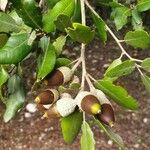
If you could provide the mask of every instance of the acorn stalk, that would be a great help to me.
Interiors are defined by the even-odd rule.
[[[68,82],[69,81],[70,81],[73,74],[71,69],[68,67],[64,66],[59,68],[58,68],[51,74],[50,74],[45,78],[44,82],[46,85],[53,86],[58,86]]]
[[[86,112],[87,113],[93,115],[93,114],[97,114],[101,112],[101,106],[99,101],[92,93],[85,91],[81,91],[83,92],[79,92],[75,99],[77,102],[79,109]]]

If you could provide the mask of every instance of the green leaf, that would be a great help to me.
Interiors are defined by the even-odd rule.
[[[145,58],[141,64],[142,68],[146,71],[150,72],[150,58],[146,58],[146,60]]]
[[[116,25],[117,30],[123,29],[122,28],[123,26],[127,24],[127,20],[128,16],[131,16],[131,9],[128,8],[124,6],[120,7],[118,7],[114,8],[111,14],[112,18],[113,17],[115,25]]]
[[[69,27],[70,25],[71,27],[71,22],[70,17],[69,17],[66,15],[61,14],[61,15],[58,16],[56,21],[54,21],[56,28],[60,30],[61,31],[65,31],[65,28]]]
[[[90,127],[87,122],[84,121],[82,125],[82,131],[81,142],[80,140],[81,144],[81,150],[95,150],[95,142],[92,130],[91,131]]]
[[[138,0],[138,2],[136,6],[137,10],[140,12],[146,11],[150,9],[150,0]]]
[[[114,85],[111,81],[107,80],[98,80],[95,84],[96,87],[101,90],[108,96],[114,100],[117,104],[122,106],[128,109],[134,110],[138,109],[138,103],[134,98],[129,95],[128,95],[127,91],[120,86],[118,86]]]
[[[4,33],[0,33],[0,48],[2,48],[6,43],[8,39],[8,35]]]
[[[122,150],[125,150],[124,143],[122,139],[118,134],[114,133],[114,131],[109,127],[103,124],[98,120],[94,118],[95,121],[98,126],[107,134],[109,138],[115,142]]]
[[[150,78],[148,76],[144,75],[141,76],[141,77],[143,84],[144,84],[147,91],[150,92]]]
[[[136,8],[132,10],[132,24],[135,30],[143,29],[142,23],[143,25],[142,19],[139,12],[138,12]]]
[[[12,3],[16,10],[16,11],[18,14],[23,20],[25,24],[33,28],[37,28],[41,29],[42,25],[42,14],[40,8],[39,9],[38,5],[35,0],[12,0]]]
[[[28,44],[27,46],[29,35],[25,33],[20,33],[22,34],[12,34],[12,35],[8,40],[4,47],[0,49],[0,64],[16,64],[23,60],[31,51],[31,48]]]
[[[99,35],[99,36],[103,43],[105,43],[107,40],[107,34],[105,26],[105,22],[101,19],[103,18],[101,18],[98,16],[97,16],[93,13],[92,13],[92,17],[95,24],[97,28]]]
[[[72,39],[78,42],[83,43],[88,43],[92,41],[94,37],[95,33],[95,32],[90,29],[90,27],[82,25],[83,24],[77,23],[73,23],[73,28],[69,27],[66,29],[66,31]]]
[[[56,68],[63,66],[66,66],[70,64],[71,62],[71,60],[67,58],[57,58],[56,62],[56,66],[55,64]]]
[[[55,46],[57,56],[59,56],[61,53],[63,49],[63,47],[65,44],[66,40],[66,36],[61,36],[63,35],[59,36],[53,44],[54,48]]]
[[[120,63],[122,63],[117,65],[115,64],[117,66],[113,66],[113,69],[112,67],[108,69],[106,73],[104,75],[107,77],[112,78],[116,77],[114,78],[119,78],[119,77],[127,75],[133,72],[135,68],[135,62],[134,62],[130,60],[125,60],[127,61],[121,62],[123,63],[119,62]],[[118,62],[112,62],[114,63],[118,63]]]
[[[78,134],[81,128],[82,123],[83,119],[83,114],[77,111],[75,111],[75,112],[68,116],[63,118],[61,118],[61,126],[64,139],[66,143],[70,144],[74,141]]]
[[[7,32],[5,33],[14,32],[18,32],[22,29],[21,28],[10,15],[6,14],[7,13],[0,12],[0,32]]]
[[[121,59],[117,58],[119,59],[116,59],[110,64],[105,73],[105,74],[114,68],[122,63]]]
[[[55,49],[53,45],[50,43],[49,38],[45,37],[43,37],[40,42],[41,42],[41,47],[43,48],[44,54],[42,61],[39,67],[37,78],[41,80],[42,79],[47,75],[53,70],[55,65],[56,59]]]
[[[45,32],[51,32],[55,31],[55,26],[54,21],[56,21],[58,16],[61,14],[68,15],[66,16],[71,17],[73,13],[75,5],[75,0],[62,0],[58,2],[53,8],[48,11],[48,13],[43,16],[43,27]]]
[[[150,44],[150,36],[146,31],[142,30],[137,30],[135,31],[131,31],[127,32],[124,39],[126,43],[136,48],[147,48]]]
[[[0,67],[0,87],[8,80],[9,76],[8,74],[3,67]]]
[[[11,88],[12,89],[13,86],[14,88],[15,89],[17,90],[9,90],[11,92],[7,101],[6,102],[6,110],[3,117],[5,122],[7,122],[12,119],[15,115],[22,107],[25,101],[25,94],[23,85],[21,80],[19,76],[15,75],[11,77],[8,82],[8,85],[11,85]]]

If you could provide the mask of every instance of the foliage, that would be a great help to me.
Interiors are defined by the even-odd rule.
[[[6,107],[3,117],[5,122],[9,121],[23,108],[26,97],[24,89],[25,89],[19,68],[25,60],[33,54],[36,58],[37,66],[35,83],[38,81],[42,82],[48,76],[59,67],[66,66],[70,68],[72,74],[74,74],[81,62],[82,65],[82,79],[81,83],[77,80],[58,87],[59,92],[64,92],[77,93],[81,90],[84,90],[85,79],[89,86],[90,91],[98,89],[119,105],[127,109],[133,110],[137,110],[139,105],[136,99],[129,95],[126,89],[116,84],[116,81],[122,77],[135,72],[133,71],[139,71],[143,83],[147,91],[150,92],[150,78],[148,74],[150,71],[150,58],[145,58],[142,60],[134,58],[127,53],[136,48],[147,51],[150,45],[150,35],[148,28],[144,22],[143,17],[150,8],[150,0],[138,0],[133,3],[130,1],[108,0],[97,0],[96,3],[80,0],[46,0],[44,4],[41,4],[34,0],[10,0],[10,2],[3,0],[0,3],[0,9],[2,10],[0,13],[0,54],[0,99]],[[85,45],[87,45],[93,41],[97,34],[101,43],[105,45],[109,41],[108,34],[110,34],[119,47],[121,51],[120,57],[113,60],[106,70],[102,79],[96,80],[88,74],[86,67],[85,56],[86,52]],[[63,136],[66,143],[70,144],[74,141],[81,129],[82,129],[81,142],[81,150],[95,150],[95,144],[94,135],[89,125],[85,120],[85,112],[81,113],[77,107],[73,113],[68,116],[60,118],[60,122]],[[116,143],[123,149],[125,149],[123,141],[119,135],[102,122],[93,117],[97,125]],[[81,44],[81,56],[76,60],[69,59],[68,56],[63,54],[64,47],[74,42]],[[97,8],[103,8],[109,10],[110,17],[104,20],[102,16],[94,10],[93,5]],[[115,33],[117,34],[122,32],[121,39],[118,39]],[[126,51],[123,46],[124,44],[128,45],[128,51]],[[7,91],[3,92],[5,85],[8,89]],[[111,31],[110,26],[118,32]],[[86,24],[86,19],[91,20]],[[106,25],[109,19],[110,24]],[[93,25],[87,25],[89,22]],[[92,81],[95,81],[94,86]],[[34,83],[32,90],[34,89]]]

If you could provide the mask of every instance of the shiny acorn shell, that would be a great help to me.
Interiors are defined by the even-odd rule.
[[[59,92],[57,90],[53,89],[47,89],[43,91],[36,97],[35,102],[36,103],[44,105],[48,104],[52,104],[53,103],[57,100],[58,100],[59,96]]]
[[[97,116],[96,114],[97,119],[104,123],[104,124],[108,125],[112,127],[114,125],[115,119],[114,111],[111,105],[109,104],[102,104],[101,107],[101,114],[100,112]]]
[[[95,97],[92,93],[85,91],[81,91],[83,92],[79,92],[75,99],[77,102],[77,104],[80,110],[84,111],[89,114],[98,114],[101,110],[101,108],[100,103],[96,96]]]

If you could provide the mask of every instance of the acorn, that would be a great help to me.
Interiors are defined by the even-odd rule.
[[[74,112],[76,105],[76,101],[69,97],[64,97],[60,99],[54,104],[45,112],[44,117],[48,118],[52,118],[65,117],[69,115]]]
[[[96,95],[101,104],[101,113],[97,114],[96,117],[96,118],[107,125],[110,125],[108,126],[112,127],[114,126],[115,118],[114,111],[112,106],[110,102],[107,98],[103,92],[97,89],[94,90],[96,91],[91,92]]]
[[[48,75],[45,79],[44,83],[47,85],[52,86],[58,86],[63,84],[66,83],[71,80],[72,74],[73,74],[70,68],[65,66],[58,68],[53,72],[54,73]]]
[[[43,91],[35,98],[35,103],[44,105],[51,104],[57,100],[58,100],[59,96],[59,94],[57,90],[53,89],[47,89]]]
[[[97,114],[96,117],[96,118],[105,124],[110,126],[111,127],[115,126],[114,125],[115,120],[114,113],[113,109],[110,104],[104,103],[106,104],[102,104],[101,107],[101,113]]]
[[[83,91],[79,92],[75,99],[77,102],[77,104],[80,110],[84,111],[89,114],[97,114],[101,112],[101,106],[99,101],[96,96],[95,96],[91,93],[86,91]]]

